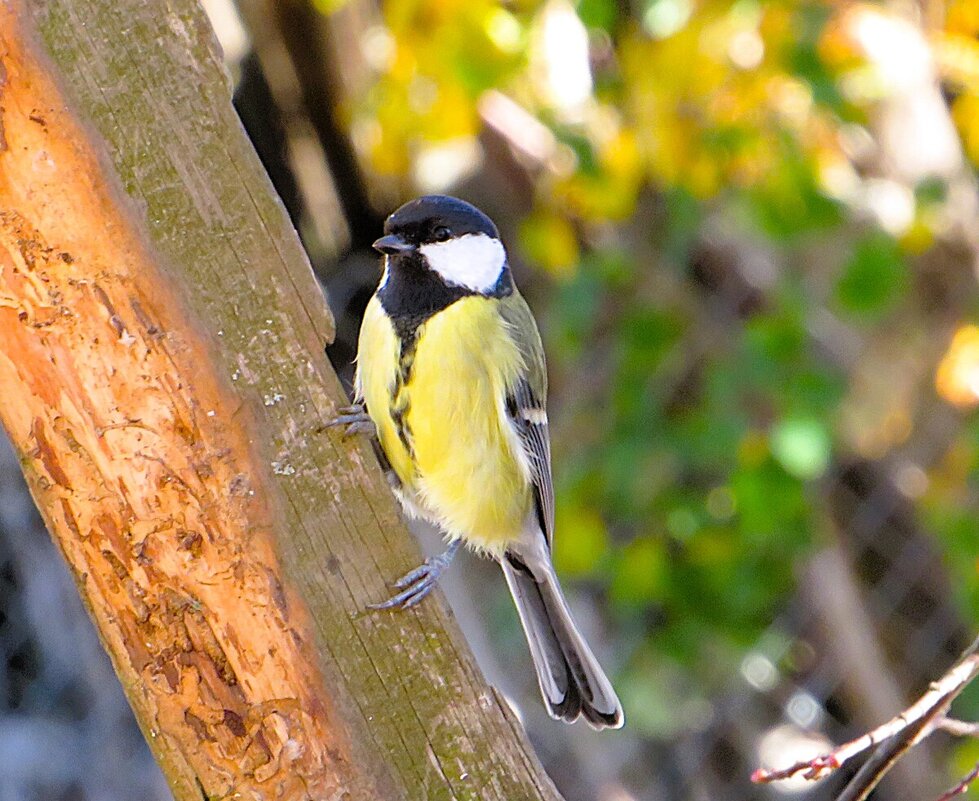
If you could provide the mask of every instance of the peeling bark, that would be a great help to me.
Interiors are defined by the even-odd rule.
[[[16,446],[37,501],[74,574],[149,739],[171,774],[198,796],[197,781],[210,796],[261,797],[270,782],[289,794],[329,796],[348,783],[349,746],[332,720],[311,648],[312,630],[301,603],[290,605],[281,584],[260,472],[251,462],[250,447],[226,413],[238,404],[201,366],[211,361],[207,348],[186,333],[189,325],[138,233],[103,186],[100,168],[40,64],[22,46],[10,11],[0,11],[0,44],[6,76],[2,97],[6,151],[0,158],[0,392],[3,421]]]
[[[518,727],[480,675],[438,598],[403,616],[364,614],[366,603],[385,597],[384,579],[401,573],[418,559],[370,450],[322,426],[345,398],[322,352],[333,325],[298,243],[234,116],[209,27],[196,3],[178,0],[152,8],[135,0],[5,0],[0,11],[0,418],[16,447],[37,504],[74,574],[138,719],[178,798],[309,799],[557,799]]]

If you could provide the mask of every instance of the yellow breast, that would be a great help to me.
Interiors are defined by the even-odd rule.
[[[414,347],[403,348],[376,297],[368,306],[361,332],[358,360],[358,389],[377,428],[381,446],[405,488],[411,492],[422,511],[452,536],[461,538],[475,546],[498,553],[519,534],[532,502],[525,457],[505,414],[505,398],[523,369],[520,355],[492,301],[478,296],[461,299],[435,315],[419,328]]]

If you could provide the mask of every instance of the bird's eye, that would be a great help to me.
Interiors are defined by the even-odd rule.
[[[433,240],[439,242],[443,242],[449,239],[451,235],[450,230],[444,226],[438,226],[433,230],[432,235]]]

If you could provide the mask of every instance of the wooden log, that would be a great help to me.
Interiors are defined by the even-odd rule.
[[[136,0],[5,0],[0,3],[0,419],[14,443],[38,506],[74,574],[136,715],[178,799],[557,799],[518,725],[482,677],[439,596],[404,614],[366,614],[366,604],[386,597],[386,582],[419,560],[370,448],[323,426],[346,399],[322,351],[332,334],[332,321],[296,237],[232,111],[229,87],[208,22],[194,0],[147,3]]]

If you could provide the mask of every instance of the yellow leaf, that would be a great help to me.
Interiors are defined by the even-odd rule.
[[[555,538],[554,553],[555,565],[560,572],[570,575],[584,575],[595,569],[600,558],[607,548],[608,538],[606,527],[602,518],[594,509],[580,506],[560,505],[556,511],[556,528],[561,534]]]
[[[528,257],[553,273],[563,276],[570,275],[577,264],[579,257],[578,241],[573,228],[567,218],[557,213],[546,210],[537,210],[522,221],[520,232],[520,239],[522,246]]]
[[[956,332],[948,349],[937,369],[935,382],[938,393],[946,400],[956,406],[970,408],[979,405],[979,327],[972,325],[963,325]]]

